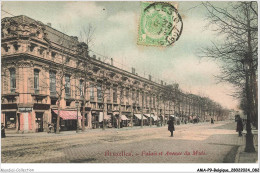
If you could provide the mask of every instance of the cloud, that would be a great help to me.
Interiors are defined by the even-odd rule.
[[[74,29],[78,28],[79,24],[83,25],[87,23],[97,23],[104,20],[107,16],[107,14],[105,10],[104,11],[102,6],[98,6],[97,7],[96,2],[65,2],[65,4],[63,5],[61,13],[59,13],[59,15],[54,16],[54,21],[68,27],[72,27]]]

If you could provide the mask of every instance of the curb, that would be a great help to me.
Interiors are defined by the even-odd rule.
[[[237,153],[235,157],[235,161],[233,162],[238,163],[239,163],[240,153],[241,152],[243,147],[245,146],[242,145],[238,148]]]

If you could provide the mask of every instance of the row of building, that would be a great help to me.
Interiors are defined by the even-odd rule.
[[[129,72],[113,66],[113,58],[108,64],[101,61],[95,56],[89,56],[88,47],[85,43],[79,42],[77,37],[69,36],[52,28],[50,24],[46,25],[41,22],[37,21],[26,16],[17,16],[2,19],[1,58],[2,62],[1,67],[1,96],[2,100],[1,105],[1,121],[8,130],[14,130],[18,132],[42,132],[48,130],[48,125],[53,123],[55,125],[59,116],[60,130],[75,130],[77,126],[91,128],[129,126],[134,126],[160,124],[165,124],[170,116],[174,116],[184,123],[195,120],[206,121],[213,117],[216,120],[223,120],[228,112],[220,106],[208,98],[182,92],[177,84],[166,85],[164,81],[159,82],[154,82],[151,75],[147,78],[141,77],[136,73],[134,68]]]

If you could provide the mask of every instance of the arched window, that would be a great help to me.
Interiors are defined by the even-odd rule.
[[[14,93],[16,90],[16,72],[14,68],[10,68],[12,69],[9,69],[10,73],[10,89],[11,93]]]

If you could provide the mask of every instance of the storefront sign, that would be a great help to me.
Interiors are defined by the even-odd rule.
[[[18,112],[32,112],[32,108],[30,107],[31,108],[27,107],[19,107],[18,110]]]
[[[2,110],[9,109],[17,109],[17,104],[2,104],[1,107]]]

